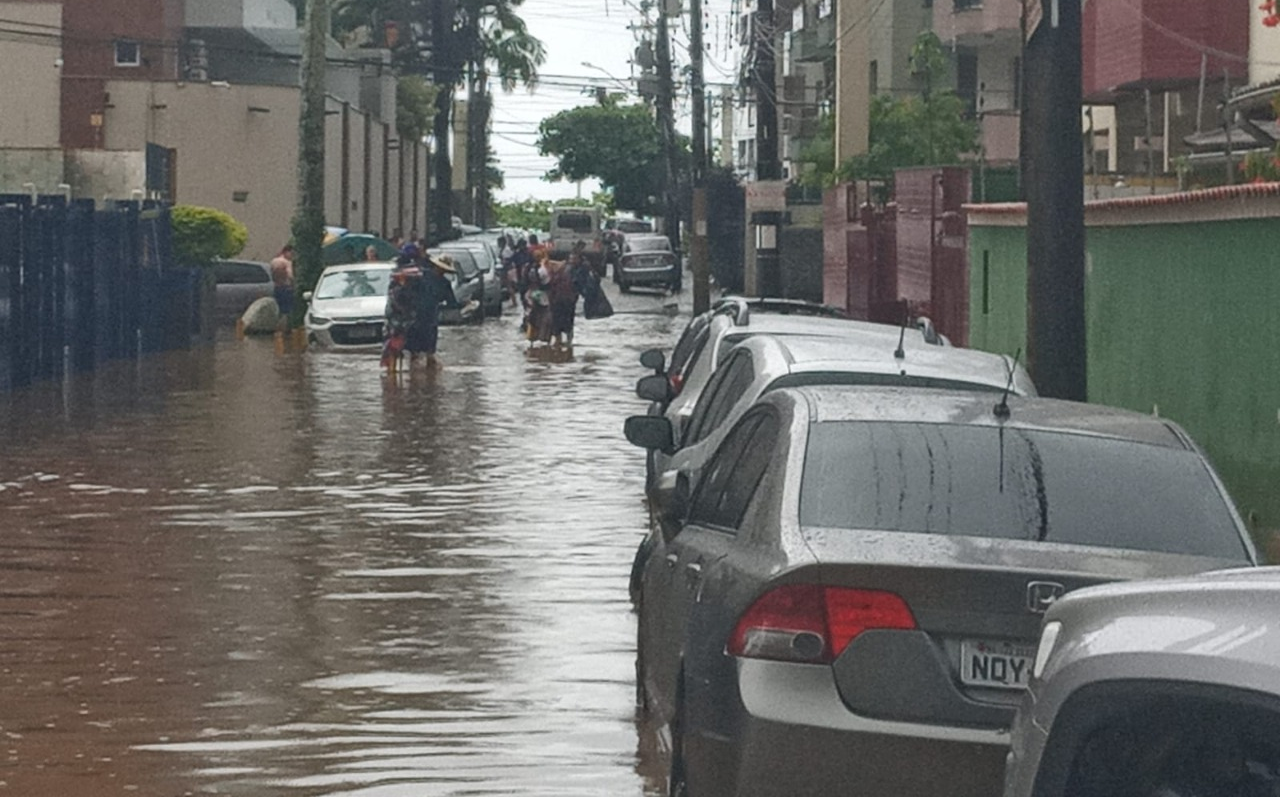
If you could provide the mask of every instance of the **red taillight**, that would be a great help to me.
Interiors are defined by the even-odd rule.
[[[683,375],[679,373],[673,373],[669,375],[669,383],[671,387],[673,395],[679,395],[683,386]]]
[[[727,649],[734,656],[814,663],[831,663],[861,632],[872,629],[912,629],[916,627],[913,615],[902,598],[890,592],[801,584],[781,586],[762,595],[741,618],[731,635]]]

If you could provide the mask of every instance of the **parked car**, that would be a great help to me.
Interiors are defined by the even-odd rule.
[[[269,263],[241,260],[218,260],[213,265],[216,285],[215,309],[217,322],[222,325],[232,324],[241,317],[250,305],[259,298],[273,296],[273,284]]]
[[[860,345],[877,345],[890,356],[901,346],[906,359],[915,362],[917,352],[928,360],[929,352],[949,344],[925,318],[907,328],[848,319],[835,309],[820,305],[784,300],[759,300],[729,299],[719,303],[708,312],[692,320],[674,349],[670,365],[663,364],[661,351],[646,352],[645,357],[656,372],[665,376],[670,386],[666,399],[650,405],[650,414],[662,414],[671,420],[675,445],[680,444],[696,407],[713,374],[736,345],[759,334],[785,338],[799,335],[852,339]],[[976,361],[985,363],[986,378],[995,380],[996,374],[1004,373],[1006,382],[1009,371],[1013,372],[1012,391],[1019,395],[1035,395],[1035,388],[1025,370],[1010,358],[985,354]],[[648,476],[652,477],[664,463],[659,455],[656,462],[651,458]]]
[[[669,417],[662,415],[672,442],[670,448],[648,451],[646,489],[649,505],[658,518],[665,515],[673,480],[680,474],[696,482],[711,454],[716,451],[730,427],[763,395],[772,390],[805,385],[833,384],[969,390],[997,394],[1007,390],[1017,395],[1035,395],[1030,379],[1010,358],[979,351],[931,345],[906,345],[901,328],[851,322],[844,335],[824,337],[755,335],[734,346],[712,376],[679,436]],[[638,546],[631,573],[631,597],[638,602],[641,576],[661,530],[656,524]],[[642,397],[660,403],[670,395],[669,381],[661,374],[643,378],[637,388]],[[631,440],[641,446],[644,440]]]
[[[482,308],[485,316],[501,317],[504,308],[503,293],[503,272],[500,255],[493,243],[476,236],[443,243],[440,246],[441,251],[452,255],[455,250],[462,249],[470,253],[476,264],[482,281]]]
[[[682,270],[679,256],[672,251],[670,241],[666,236],[647,234],[625,235],[614,271],[614,280],[625,294],[636,286],[662,286],[676,293],[682,289]]]
[[[1097,587],[1074,592],[1054,604],[1046,615],[1030,683],[1013,727],[1005,797],[1199,797],[1248,797],[1280,794],[1280,634],[1274,621],[1280,616],[1280,567],[1215,572],[1199,576]]]
[[[442,309],[440,313],[441,324],[455,324],[473,321],[482,321],[484,317],[484,277],[479,260],[473,252],[463,247],[456,247],[451,249],[437,248],[427,250],[431,256],[446,255],[453,260],[457,268],[456,273],[446,275],[454,287],[455,296],[464,307],[463,309]],[[467,309],[466,305],[474,300],[477,304],[473,309]]]
[[[964,797],[997,794],[1002,782],[1009,727],[1032,665],[1041,614],[1063,593],[1102,582],[1192,573],[1256,562],[1245,528],[1209,463],[1181,429],[1164,419],[1105,407],[983,393],[842,386],[812,386],[771,390],[731,429],[695,484],[680,478],[672,489],[670,523],[645,569],[639,610],[638,685],[642,707],[671,734],[671,793],[695,797],[856,793],[870,797],[939,794]],[[654,448],[669,445],[669,425],[662,417],[641,416],[631,421]]]
[[[303,322],[310,345],[333,350],[377,350],[382,346],[387,293],[393,265],[389,263],[359,263],[326,267],[322,273],[314,290],[306,297],[309,303]]]

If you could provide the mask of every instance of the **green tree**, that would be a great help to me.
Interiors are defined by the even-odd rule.
[[[938,90],[937,86],[945,76],[946,60],[942,45],[934,33],[926,31],[917,38],[911,54],[912,72],[920,87],[920,94],[898,98],[883,94],[872,98],[869,113],[870,130],[868,151],[850,158],[837,166],[834,162],[834,118],[829,116],[823,119],[817,136],[802,149],[799,160],[810,165],[800,179],[803,184],[822,186],[853,179],[887,179],[897,167],[958,164],[964,156],[978,151],[979,127],[968,115],[963,101],[951,90]]]
[[[540,122],[537,144],[540,154],[557,158],[558,163],[545,177],[548,181],[597,179],[612,196],[614,207],[641,215],[661,215],[664,173],[661,129],[645,105],[621,105],[612,96],[602,104],[583,106],[558,113]],[[687,159],[687,139],[681,142],[682,151]]]
[[[549,200],[539,200],[531,197],[523,200],[511,202],[495,202],[493,207],[495,223],[499,226],[530,230],[542,229],[547,225],[550,215],[552,204]]]
[[[170,220],[173,237],[173,248],[177,262],[184,265],[199,266],[207,265],[216,259],[234,257],[242,251],[247,241],[247,228],[227,213],[211,208],[187,205],[176,205],[171,209]]]
[[[434,114],[436,87],[418,75],[401,76],[397,82],[397,130],[402,140],[419,142],[431,127]]]

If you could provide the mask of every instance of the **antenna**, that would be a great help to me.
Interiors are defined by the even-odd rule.
[[[1021,348],[1019,348],[1015,354],[1011,365],[1006,357],[1006,367],[1008,374],[1007,383],[1000,402],[994,406],[993,411],[994,415],[999,419],[1004,420],[1010,417],[1011,411],[1008,405],[1008,401],[1015,375],[1015,370],[1021,355]]]
[[[905,360],[905,352],[904,348],[905,334],[910,318],[909,310],[904,301],[903,306],[903,317],[900,332],[900,337],[897,348],[894,352],[895,359],[901,360]]]

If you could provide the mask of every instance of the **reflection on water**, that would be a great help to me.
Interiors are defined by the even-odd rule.
[[[657,787],[639,758],[632,697],[634,630],[625,588],[631,555],[644,526],[642,453],[620,442],[621,418],[641,406],[631,393],[642,347],[670,342],[683,320],[656,315],[623,315],[584,324],[574,350],[528,352],[510,319],[442,333],[445,371],[384,380],[375,357],[276,356],[269,341],[223,342],[215,349],[120,367],[65,387],[0,398],[0,770],[0,789],[15,794],[445,795],[452,794],[640,795]]]

